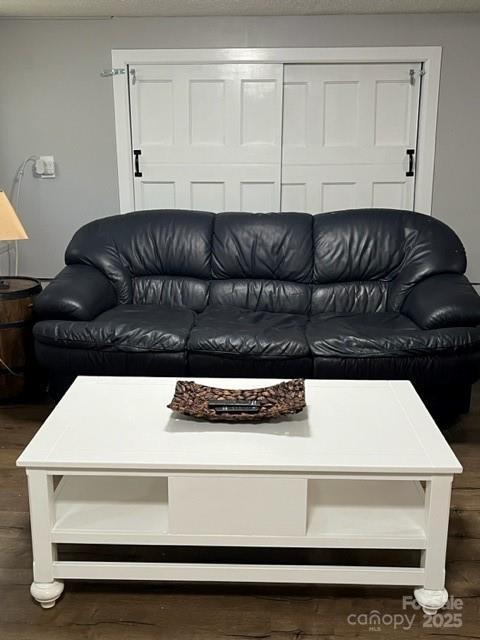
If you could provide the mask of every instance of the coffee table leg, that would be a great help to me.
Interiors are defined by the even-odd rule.
[[[53,564],[56,559],[56,546],[51,541],[51,531],[54,521],[54,498],[53,477],[42,470],[27,470],[33,557],[33,573],[34,579],[30,591],[32,596],[44,608],[52,608],[63,591],[64,586],[62,582],[54,581]]]
[[[432,478],[427,484],[425,509],[427,544],[422,556],[422,565],[425,571],[424,585],[414,591],[415,597],[426,615],[434,615],[439,609],[445,605],[448,599],[448,593],[444,586],[445,582],[445,562],[450,506],[451,488],[453,476],[440,476]]]
[[[30,592],[33,598],[40,604],[42,608],[46,609],[54,607],[56,601],[62,593],[64,588],[63,582],[53,581],[54,582],[47,583],[33,582],[30,588]]]

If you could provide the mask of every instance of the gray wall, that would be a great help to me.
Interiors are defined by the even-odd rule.
[[[63,265],[63,250],[75,229],[87,221],[117,212],[118,208],[112,81],[98,77],[100,70],[111,65],[110,51],[115,48],[336,46],[443,45],[443,51],[434,190],[433,214],[453,227],[465,243],[469,258],[469,275],[480,283],[480,174],[479,167],[480,131],[480,14],[426,15],[281,17],[277,18],[193,18],[78,20],[0,20],[0,185],[9,190],[16,168],[24,157],[33,154],[54,154],[58,163],[58,179],[51,181],[33,179],[28,172],[25,176],[20,212],[31,239],[21,244],[20,269],[21,273],[44,277],[53,276]]]

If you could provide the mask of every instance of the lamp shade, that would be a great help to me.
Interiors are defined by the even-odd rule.
[[[20,221],[13,207],[9,201],[5,192],[0,191],[0,240],[17,240],[28,239],[28,237],[23,226]]]

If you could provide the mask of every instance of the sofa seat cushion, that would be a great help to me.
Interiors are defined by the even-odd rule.
[[[197,316],[195,327],[192,329],[188,343],[188,351],[193,352],[206,352],[231,355],[272,358],[281,357],[300,357],[309,355],[309,350],[305,336],[305,328],[307,321],[307,317],[303,315],[254,311],[242,308],[209,306]]]
[[[306,328],[306,335],[311,352],[316,356],[346,358],[402,356],[451,352],[474,346],[480,347],[480,329],[459,327],[433,330],[423,330],[407,317],[399,313],[386,312],[384,313],[356,314],[321,314],[311,317]]]
[[[71,348],[86,349],[143,352],[177,352],[185,350],[188,337],[195,320],[195,312],[185,309],[174,309],[153,305],[119,305],[99,315],[92,322],[58,321],[50,320],[37,323],[34,328],[34,334],[37,341],[48,344],[67,346]]]

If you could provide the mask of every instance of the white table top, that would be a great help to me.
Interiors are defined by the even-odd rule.
[[[307,409],[301,413],[275,422],[255,424],[236,424],[199,422],[173,414],[166,406],[173,396],[176,378],[78,377],[17,461],[18,466],[47,469],[162,470],[201,470],[368,473],[403,473],[448,474],[462,472],[461,466],[410,383],[406,381],[306,380]],[[243,379],[196,379],[200,383],[226,388],[249,388],[266,386],[279,380]]]

